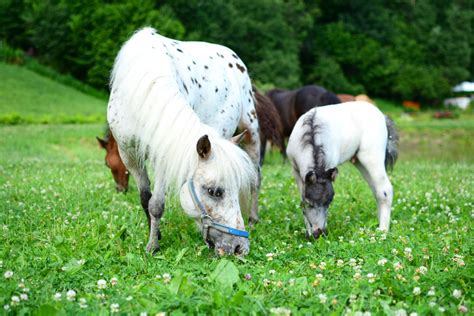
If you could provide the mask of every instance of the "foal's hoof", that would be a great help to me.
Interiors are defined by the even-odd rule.
[[[254,225],[258,223],[259,219],[260,218],[256,218],[250,217],[249,220],[249,227],[253,227]]]
[[[152,255],[154,255],[158,252],[160,248],[158,242],[149,242],[146,247],[146,252]]]

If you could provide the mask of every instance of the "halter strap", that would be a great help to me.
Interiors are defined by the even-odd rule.
[[[197,208],[201,211],[201,221],[203,226],[202,231],[203,236],[205,240],[207,239],[208,231],[210,227],[211,227],[224,233],[245,238],[249,238],[249,232],[245,231],[234,228],[215,222],[209,215],[206,209],[199,199],[196,193],[193,181],[191,178],[188,182],[188,186],[193,202]]]

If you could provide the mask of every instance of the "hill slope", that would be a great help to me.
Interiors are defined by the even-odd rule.
[[[0,63],[0,123],[19,123],[23,122],[42,123],[101,122],[105,120],[106,104],[106,100],[91,96],[65,85],[48,78],[42,76],[25,68],[19,66]]]

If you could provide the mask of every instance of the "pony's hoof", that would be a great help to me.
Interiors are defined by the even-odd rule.
[[[158,252],[160,248],[158,243],[156,242],[151,243],[149,242],[146,247],[146,252],[152,255],[154,255]]]
[[[253,227],[254,225],[258,223],[259,219],[260,218],[254,218],[250,217],[249,220],[249,227]]]

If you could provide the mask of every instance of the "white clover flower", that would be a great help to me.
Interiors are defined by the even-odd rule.
[[[415,312],[413,312],[408,315],[410,316],[417,316],[419,315]]]
[[[387,262],[388,260],[385,258],[383,258],[379,260],[378,263],[379,266],[384,266]]]
[[[353,275],[353,279],[356,280],[360,280],[361,278],[361,274],[358,272],[357,272]]]
[[[413,294],[416,296],[420,295],[421,294],[421,290],[420,287],[415,287],[413,290]]]
[[[28,295],[23,293],[21,294],[20,295],[20,299],[26,301],[28,300]]]
[[[140,314],[138,315],[143,316],[148,316],[148,313],[146,312],[140,312]]]
[[[279,316],[287,316],[291,315],[291,310],[287,309],[283,307],[278,307],[276,308],[274,307],[270,309],[270,313]]]
[[[321,280],[323,279],[323,274],[322,274],[318,273],[320,274],[316,274],[315,278],[316,276],[316,279]]]
[[[407,246],[404,250],[405,255],[410,254],[412,253],[412,249],[408,247]]]
[[[105,289],[107,287],[107,283],[106,280],[102,279],[101,279],[97,281],[97,285],[98,289]]]
[[[118,279],[115,277],[113,277],[110,281],[110,282],[112,286],[116,286],[118,282]]]
[[[53,297],[53,298],[55,301],[59,301],[61,300],[62,294],[58,292],[59,293],[55,293]]]
[[[393,264],[393,266],[396,272],[397,271],[403,269],[403,267],[401,263],[399,262],[397,262]]]
[[[367,276],[369,283],[374,283],[375,281],[376,276],[372,273],[368,273]]]
[[[268,261],[274,260],[273,259],[274,254],[272,253],[267,253],[266,256]]]
[[[269,271],[269,274],[273,275],[277,272],[276,271],[272,269],[272,270]]]
[[[163,282],[167,284],[170,283],[170,282],[172,278],[170,274],[169,273],[165,273],[163,275],[162,274]]]
[[[427,294],[427,296],[435,296],[435,287],[431,287]]]
[[[115,303],[113,303],[110,305],[111,313],[118,313],[119,311],[119,304]]]
[[[265,278],[264,280],[263,278],[263,283],[264,287],[268,287],[271,283],[271,281],[270,280]]]
[[[327,296],[324,294],[319,294],[319,300],[321,304],[325,304],[327,300]]]
[[[393,255],[397,255],[398,254],[398,250],[394,248],[391,250],[391,252]]]
[[[405,310],[404,309],[400,309],[396,311],[395,312],[395,316],[406,316],[407,314]]]
[[[19,305],[20,301],[20,297],[19,297],[15,295],[11,297],[11,306],[14,306]]]
[[[67,300],[72,301],[74,301],[76,297],[76,292],[73,290],[69,290],[68,292],[67,290],[66,297],[67,295]]]
[[[462,291],[457,289],[455,289],[452,294],[453,297],[457,299],[461,298],[462,294]]]
[[[349,263],[350,266],[356,266],[357,262],[354,258],[350,258]]]
[[[376,297],[380,296],[381,294],[381,293],[380,289],[378,289],[374,291],[373,295]]]
[[[342,267],[344,265],[344,261],[340,259],[336,261],[338,262],[336,263],[337,267]]]
[[[321,270],[325,270],[326,266],[326,264],[323,260],[319,265],[319,267]]]
[[[9,270],[4,273],[4,277],[7,279],[11,278],[14,274],[14,272]]]
[[[423,275],[427,273],[428,269],[424,266],[420,266],[418,269],[419,273],[423,274]]]
[[[3,307],[5,308],[3,309],[7,311],[10,310],[10,305],[8,304],[5,304]]]
[[[84,265],[85,263],[85,259],[81,259],[76,262],[80,265]]]
[[[159,312],[154,315],[156,316],[166,316],[166,312]]]
[[[353,294],[352,293],[349,297],[349,303],[351,303],[351,304],[355,302],[357,298],[357,295]]]
[[[458,311],[461,313],[466,313],[468,312],[468,308],[466,306],[462,305],[461,304],[458,308]]]
[[[79,307],[82,309],[84,309],[88,307],[87,302],[85,298],[80,298],[79,301]]]

